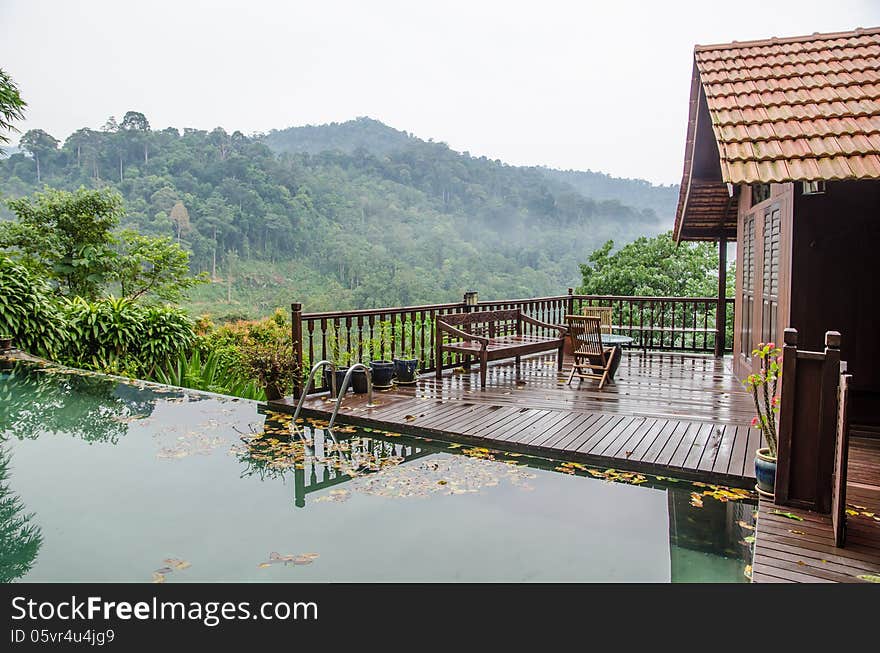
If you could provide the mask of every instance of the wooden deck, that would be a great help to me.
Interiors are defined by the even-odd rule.
[[[850,441],[847,490],[847,536],[845,548],[834,547],[830,516],[775,505],[772,501],[761,500],[756,528],[752,578],[754,583],[800,583],[852,583],[867,582],[857,576],[866,575],[880,576],[880,462],[880,438],[859,436],[857,429],[853,429]],[[803,521],[794,520],[779,514],[779,512],[799,516]]]
[[[749,426],[753,411],[752,400],[732,373],[730,360],[703,355],[625,352],[613,383],[600,390],[589,380],[564,384],[571,361],[567,359],[563,372],[557,372],[556,355],[540,355],[523,359],[520,375],[511,361],[489,366],[487,389],[480,390],[478,368],[448,372],[439,380],[427,376],[414,385],[376,393],[373,407],[366,407],[366,396],[349,394],[341,406],[339,421],[373,428],[537,455],[751,488],[754,484],[753,452],[760,447],[760,433]],[[334,405],[325,395],[307,398],[302,415],[328,420]],[[292,413],[296,403],[290,399],[269,402],[269,409]]]

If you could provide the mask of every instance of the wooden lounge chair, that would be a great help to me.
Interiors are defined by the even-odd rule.
[[[601,332],[603,333],[612,334],[613,307],[609,306],[584,306],[582,309],[582,315],[596,317],[600,318]]]
[[[575,377],[581,379],[586,378],[599,379],[599,389],[603,388],[609,377],[610,368],[616,352],[616,347],[602,345],[600,317],[590,316],[566,315],[566,318],[573,359],[573,366],[567,382],[569,385]]]

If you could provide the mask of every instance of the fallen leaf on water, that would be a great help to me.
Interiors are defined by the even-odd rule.
[[[804,521],[803,518],[790,512],[785,512],[777,510],[772,510],[771,513],[772,514],[784,517],[790,519],[798,521]]]
[[[173,572],[173,569],[170,567],[163,567],[154,571],[153,573],[162,575]]]
[[[155,583],[164,583],[166,579],[164,574],[156,572],[155,571],[152,575],[152,582]]]
[[[754,530],[754,526],[742,520],[739,520],[736,524],[742,528],[749,530]]]
[[[743,572],[744,576],[750,579],[752,578],[752,565],[746,565]]]

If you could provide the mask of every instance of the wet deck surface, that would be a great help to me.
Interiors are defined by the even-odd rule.
[[[758,515],[752,577],[753,582],[793,583],[851,583],[868,582],[858,576],[880,576],[880,438],[858,437],[854,428],[850,441],[846,499],[848,512],[846,544],[843,548],[835,547],[830,515],[822,515],[803,510],[777,506],[771,501],[761,500]],[[794,514],[804,520],[798,522],[775,512]]]
[[[417,384],[376,393],[373,407],[368,407],[365,395],[349,394],[340,408],[340,422],[464,443],[653,473],[749,487],[754,487],[753,452],[761,446],[759,432],[749,427],[753,409],[751,399],[731,372],[731,360],[699,355],[633,352],[624,354],[614,382],[599,390],[597,382],[586,380],[565,384],[571,361],[566,360],[563,372],[557,372],[555,355],[537,355],[523,360],[519,375],[513,362],[490,365],[486,389],[481,390],[477,369],[446,372],[440,380],[426,373]],[[334,405],[326,396],[309,397],[304,406],[303,416],[328,420]],[[292,413],[296,403],[289,399],[268,403],[271,409]]]

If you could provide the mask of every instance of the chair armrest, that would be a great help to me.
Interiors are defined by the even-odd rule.
[[[560,338],[565,337],[568,329],[564,326],[556,325],[540,321],[524,314],[520,314],[521,320],[536,326],[557,330]]]
[[[436,323],[436,327],[441,330],[460,337],[466,340],[476,341],[481,343],[483,348],[487,346],[489,342],[488,338],[469,333],[458,329],[439,320]]]

